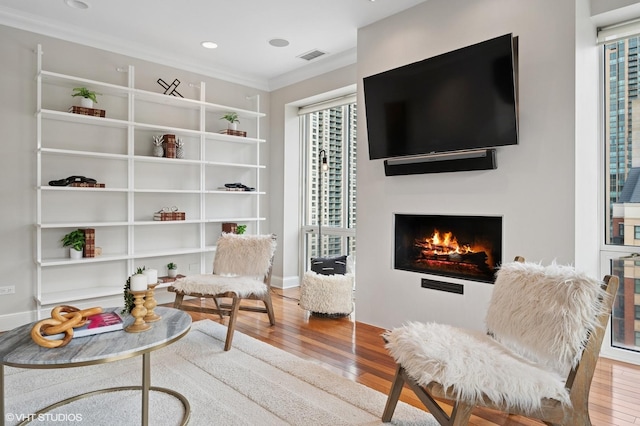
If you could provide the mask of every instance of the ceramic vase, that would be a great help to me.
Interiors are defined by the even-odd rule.
[[[83,255],[83,251],[81,250],[77,250],[71,247],[69,250],[70,258],[75,260],[80,259],[82,259]]]
[[[80,106],[82,107],[89,108],[93,108],[93,102],[91,99],[83,97],[80,97]]]

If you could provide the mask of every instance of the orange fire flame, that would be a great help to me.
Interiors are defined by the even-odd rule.
[[[472,253],[475,251],[468,245],[460,245],[455,236],[453,236],[452,232],[445,232],[442,236],[438,230],[434,230],[433,235],[429,238],[425,238],[426,248],[431,249],[434,254],[459,254]]]
[[[452,232],[446,232],[442,233],[436,229],[431,236],[415,240],[416,244],[427,258],[431,256],[451,256],[451,260],[456,259],[456,255],[461,255],[479,253],[484,253],[487,257],[487,261],[488,265],[494,266],[494,261],[492,257],[490,248],[486,247],[481,243],[476,242],[472,245],[468,244],[460,244]]]

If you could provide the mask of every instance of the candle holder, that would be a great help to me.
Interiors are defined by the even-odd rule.
[[[146,323],[155,322],[161,319],[161,316],[157,315],[154,310],[157,305],[157,303],[154,297],[154,293],[155,287],[160,283],[155,283],[153,284],[149,284],[147,289],[145,298],[144,307],[146,308],[147,312],[143,319]]]
[[[145,323],[144,318],[147,313],[147,309],[144,306],[144,298],[147,292],[146,290],[140,291],[132,291],[128,291],[133,295],[134,299],[134,307],[131,312],[132,315],[135,319],[134,323],[131,324],[125,328],[125,331],[133,333],[146,331],[151,328],[150,324]]]

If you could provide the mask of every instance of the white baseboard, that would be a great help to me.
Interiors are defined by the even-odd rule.
[[[37,319],[36,312],[34,311],[26,311],[24,312],[14,313],[10,314],[0,315],[0,331],[8,331],[25,324],[33,322]]]
[[[293,276],[284,278],[280,277],[272,276],[271,285],[273,287],[282,289],[286,289],[290,288],[299,287],[300,283],[300,280],[298,276]]]

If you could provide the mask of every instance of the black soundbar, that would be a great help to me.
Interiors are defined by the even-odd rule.
[[[454,172],[480,170],[489,170],[497,168],[496,155],[496,149],[488,149],[484,150],[457,153],[430,155],[419,157],[388,159],[384,161],[385,174],[387,176],[435,173]]]

